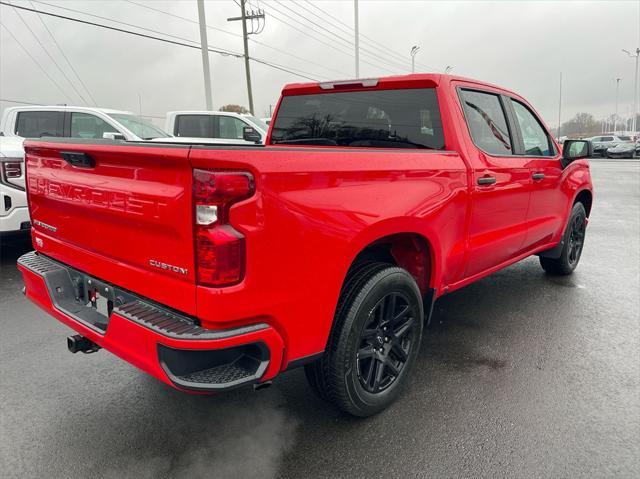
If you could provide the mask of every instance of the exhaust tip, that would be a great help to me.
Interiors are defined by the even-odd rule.
[[[101,347],[86,338],[80,335],[75,335],[67,337],[67,346],[69,351],[74,354],[78,352],[82,352],[86,354],[92,353],[98,351]]]

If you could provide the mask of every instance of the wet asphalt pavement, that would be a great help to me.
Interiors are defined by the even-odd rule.
[[[435,308],[435,327],[428,331],[410,388],[392,408],[373,418],[358,420],[346,417],[314,397],[299,369],[279,377],[271,388],[261,391],[243,390],[217,397],[191,396],[176,392],[108,353],[75,356],[67,352],[65,338],[71,331],[23,299],[15,259],[29,248],[28,243],[3,246],[0,283],[0,476],[10,478],[178,478],[427,477],[597,477],[638,478],[640,471],[640,161],[592,161],[596,197],[581,263],[573,277],[548,278],[533,257],[439,300]]]

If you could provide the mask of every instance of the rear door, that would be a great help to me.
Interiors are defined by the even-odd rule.
[[[38,251],[98,278],[188,313],[195,313],[195,286],[193,242],[192,171],[188,159],[189,146],[97,144],[68,140],[64,143],[26,142],[27,186],[33,224],[34,244]]]
[[[473,183],[471,215],[469,226],[469,255],[465,277],[471,277],[514,258],[521,253],[526,233],[526,216],[531,188],[531,178],[526,159],[515,155],[515,145],[513,133],[509,124],[503,96],[496,92],[459,87],[458,92],[471,140],[469,161],[472,166]]]
[[[567,201],[560,188],[562,173],[561,156],[550,135],[539,118],[529,106],[517,99],[509,98],[508,105],[512,109],[514,128],[520,141],[518,154],[522,155],[530,171],[532,182],[532,191],[527,216],[528,229],[524,246],[526,250],[542,245],[548,244],[563,227],[564,219],[562,213],[566,210],[560,206]]]

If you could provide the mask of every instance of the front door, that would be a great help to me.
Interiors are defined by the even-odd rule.
[[[530,171],[532,182],[532,191],[527,216],[528,229],[524,246],[527,251],[540,246],[549,244],[557,233],[563,229],[565,220],[563,216],[564,208],[559,206],[565,204],[566,200],[560,187],[562,176],[561,155],[552,140],[551,136],[537,116],[526,104],[518,100],[512,98],[508,100],[512,108],[515,128],[521,140],[523,158]]]

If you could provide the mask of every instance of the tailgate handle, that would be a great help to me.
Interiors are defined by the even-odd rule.
[[[60,152],[61,157],[67,162],[73,166],[81,168],[94,168],[96,164],[95,160],[90,156],[83,152]]]

